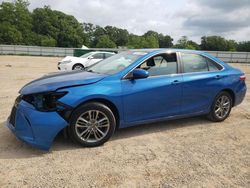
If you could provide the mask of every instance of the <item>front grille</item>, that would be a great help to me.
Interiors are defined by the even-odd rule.
[[[16,119],[15,121],[16,117],[16,109],[15,105],[14,105],[11,111],[10,118],[9,122],[15,127],[15,123]]]

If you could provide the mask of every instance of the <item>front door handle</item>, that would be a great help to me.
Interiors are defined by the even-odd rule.
[[[221,76],[220,75],[216,75],[215,78],[216,79],[221,79]]]
[[[172,85],[179,84],[181,82],[178,80],[173,80],[175,81],[171,82]]]

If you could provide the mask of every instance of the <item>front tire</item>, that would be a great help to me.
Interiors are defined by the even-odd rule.
[[[231,95],[227,92],[223,91],[224,92],[220,92],[216,97],[211,107],[210,113],[208,114],[207,118],[212,121],[217,122],[224,121],[229,115],[231,111],[232,105],[232,99]]]
[[[72,67],[72,70],[84,70],[84,66],[81,64],[78,63],[76,64]]]
[[[111,110],[106,106],[103,104],[94,102],[92,103],[88,103],[86,104],[81,106],[74,111],[70,121],[69,131],[69,135],[73,141],[74,141],[85,147],[92,147],[99,146],[105,143],[113,135],[116,125],[116,120]]]

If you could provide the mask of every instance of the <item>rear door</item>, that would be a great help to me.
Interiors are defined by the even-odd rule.
[[[206,111],[208,111],[211,104],[215,96],[218,92],[221,87],[222,82],[219,80],[223,77],[220,70],[222,67],[208,58],[198,54],[188,53],[181,53],[181,57],[183,76],[183,93],[181,113],[183,114],[200,113]]]

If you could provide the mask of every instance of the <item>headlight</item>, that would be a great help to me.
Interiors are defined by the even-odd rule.
[[[32,94],[27,95],[23,95],[22,98],[25,101],[33,105],[37,110],[42,111],[59,111],[64,109],[64,105],[58,102],[58,98],[59,99],[68,93],[66,92],[50,92],[46,93]]]
[[[73,62],[70,60],[65,60],[67,61],[63,61],[60,63],[65,64]]]

